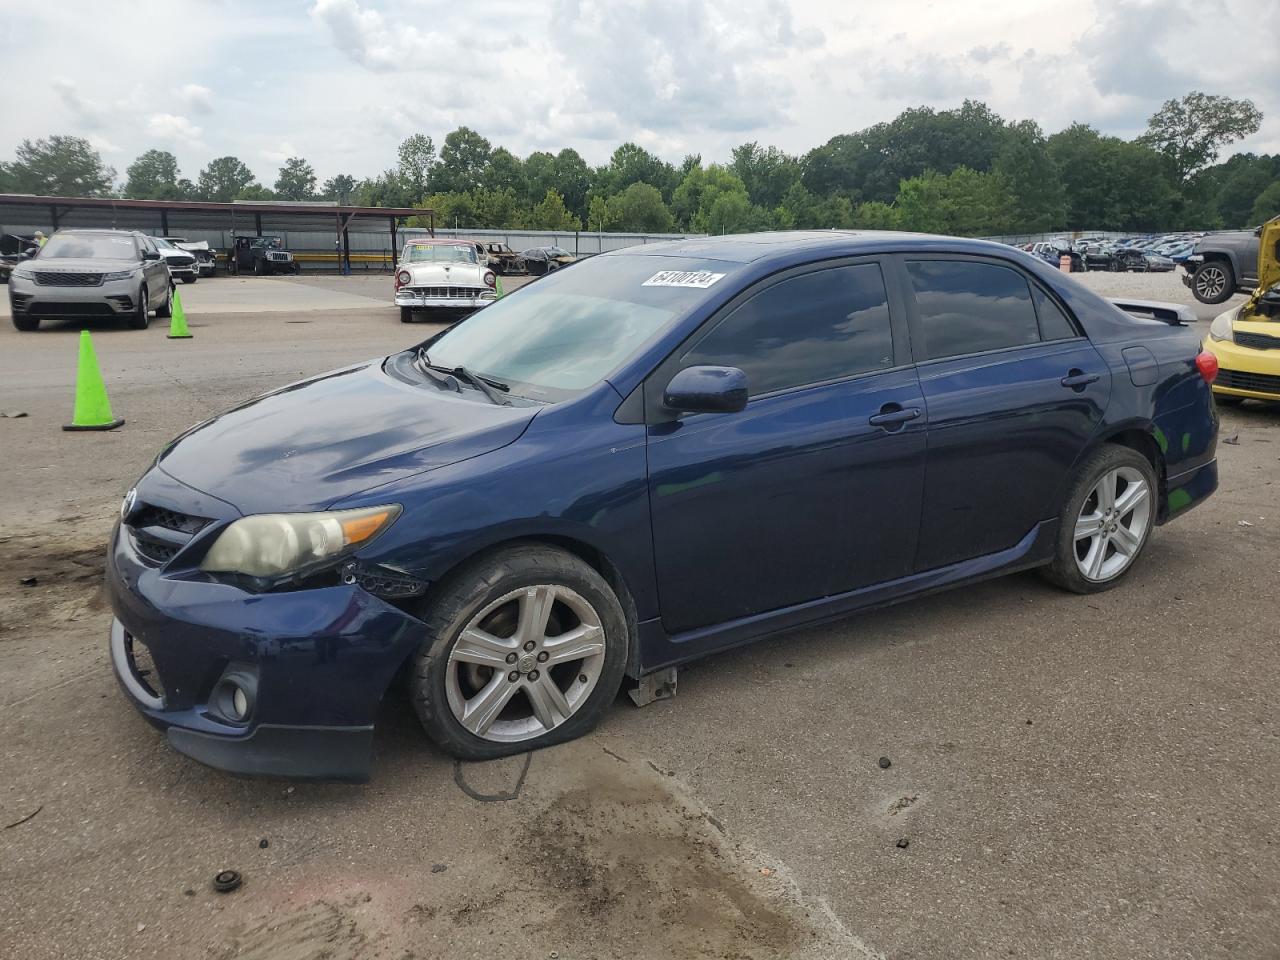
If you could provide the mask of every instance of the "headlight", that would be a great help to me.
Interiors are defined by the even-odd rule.
[[[1233,323],[1239,313],[1240,307],[1235,307],[1220,314],[1212,321],[1209,331],[1210,339],[1217,341],[1234,341]]]
[[[366,544],[388,527],[402,511],[397,504],[332,512],[258,515],[245,517],[232,523],[218,538],[200,564],[205,571],[238,573],[253,577],[272,578],[326,565],[360,545]]]
[[[13,267],[9,274],[13,277],[21,279],[31,279],[34,275],[34,271],[24,265],[19,265]]]
[[[105,273],[103,276],[103,281],[126,280],[134,276],[137,272],[138,268],[130,268],[132,269]]]
[[[412,280],[411,274],[407,271],[400,271],[397,277],[399,283],[402,286],[410,284]]]
[[[485,285],[491,288],[495,287],[496,283],[496,275],[491,271],[486,271],[483,276],[483,281]]]

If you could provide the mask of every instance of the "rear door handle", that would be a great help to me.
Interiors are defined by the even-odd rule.
[[[1080,388],[1094,383],[1101,379],[1099,374],[1087,374],[1080,370],[1072,369],[1067,376],[1061,379],[1061,385],[1068,388]]]
[[[880,413],[869,417],[868,422],[872,425],[886,427],[890,427],[910,421],[920,417],[921,411],[917,408],[902,408],[894,404],[885,404]]]

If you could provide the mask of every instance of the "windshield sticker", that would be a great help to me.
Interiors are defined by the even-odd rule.
[[[707,289],[724,277],[725,273],[713,273],[706,271],[662,271],[645,281],[641,286],[683,287],[701,289]]]

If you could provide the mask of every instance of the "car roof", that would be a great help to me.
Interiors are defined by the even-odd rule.
[[[405,245],[449,245],[474,246],[477,241],[447,238],[415,238],[407,241]]]
[[[855,255],[910,250],[989,254],[996,252],[1006,255],[1014,249],[995,242],[954,237],[896,231],[798,230],[693,238],[633,246],[606,253],[601,256],[635,256],[682,257],[719,260],[727,262],[748,263],[802,251],[820,255],[826,253]]]
[[[140,231],[103,228],[91,228],[71,227],[58,229],[56,233],[98,234],[107,235],[132,236],[140,235]]]

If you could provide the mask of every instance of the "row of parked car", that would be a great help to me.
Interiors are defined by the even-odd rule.
[[[1062,256],[1070,257],[1072,272],[1097,271],[1124,272],[1171,272],[1191,254],[1199,235],[1178,234],[1158,237],[1134,237],[1115,240],[1095,237],[1087,237],[1070,240],[1063,238],[1022,245],[1023,249],[1058,267]]]

